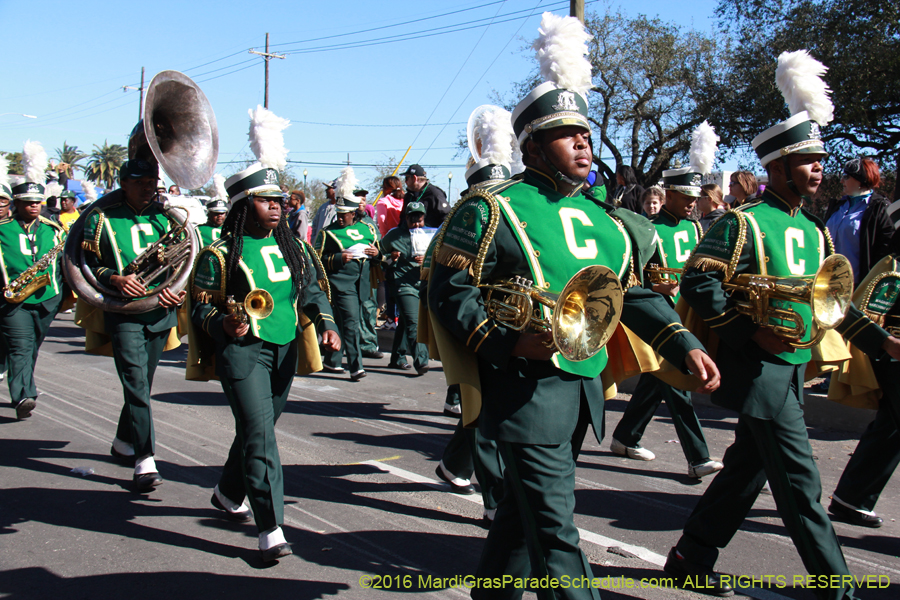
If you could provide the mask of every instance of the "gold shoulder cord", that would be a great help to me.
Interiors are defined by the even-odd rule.
[[[635,253],[632,242],[630,255],[628,259],[629,263],[628,270],[624,275],[626,275],[625,279],[628,283],[623,283],[623,288],[627,290],[632,287],[637,287],[641,285],[640,278],[637,276],[635,267],[634,258]],[[627,236],[629,235],[623,221],[619,218],[609,213],[606,214],[614,221],[623,233]]]
[[[212,253],[218,260],[220,271],[220,287],[219,291],[200,290],[195,287],[196,265],[191,275],[191,279],[190,283],[193,299],[203,303],[224,303],[226,295],[226,280],[227,276],[226,272],[224,255],[216,246],[207,246],[204,250]]]
[[[102,234],[105,217],[104,211],[99,210],[94,211],[98,214],[98,220],[94,238],[93,240],[83,240],[81,244],[84,250],[92,252],[100,259],[102,259],[100,247],[100,239]],[[89,219],[90,215],[86,218]]]
[[[322,279],[317,279],[320,286],[324,288],[329,303],[331,303],[331,293],[330,284],[327,277],[326,272],[318,254],[307,242],[301,240],[304,245],[304,250],[306,254],[312,258],[318,271],[322,273],[323,277]],[[307,251],[312,249],[312,252]]]
[[[487,229],[480,243],[477,256],[472,269],[473,283],[476,287],[480,285],[483,266],[489,246],[496,232],[499,220],[500,205],[494,195],[487,191],[479,189],[469,193],[456,204],[445,219],[439,232],[432,255],[432,262],[436,260],[442,248],[445,234],[450,222],[457,211],[471,199],[480,198],[488,203],[490,210],[490,215]]]
[[[734,274],[740,259],[741,254],[746,241],[747,227],[746,217],[739,211],[727,211],[732,212],[736,215],[739,229],[734,251],[730,261],[726,270],[725,282],[731,280]]]

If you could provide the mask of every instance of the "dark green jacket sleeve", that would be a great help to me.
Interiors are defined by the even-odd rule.
[[[852,343],[874,360],[878,360],[886,356],[886,352],[882,348],[883,343],[890,335],[882,328],[872,321],[852,303],[848,314],[836,329],[847,341]]]
[[[681,284],[681,295],[690,306],[725,343],[735,349],[740,349],[748,342],[758,329],[750,317],[738,313],[722,285],[726,274],[724,268],[729,259],[722,257],[722,247],[736,248],[738,231],[737,216],[728,213],[715,223],[695,250],[685,267]],[[735,269],[735,274],[746,272],[757,272],[752,236],[747,236]],[[718,261],[722,268],[714,268],[714,261]]]
[[[119,274],[112,253],[114,251],[106,232],[102,227],[100,221],[100,215],[99,211],[94,211],[88,216],[84,232],[84,239],[97,242],[89,244],[92,249],[86,249],[84,254],[86,264],[100,283],[108,288],[114,288],[111,282],[111,277]]]
[[[191,281],[191,290],[192,304],[191,319],[195,326],[202,329],[219,344],[227,344],[231,338],[224,332],[223,321],[227,315],[216,305],[224,303],[224,297],[219,298],[221,287],[222,277],[220,261],[211,250],[203,250],[199,254]]]

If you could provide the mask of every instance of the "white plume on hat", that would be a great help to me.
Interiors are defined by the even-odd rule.
[[[81,181],[82,189],[85,196],[85,202],[87,203],[95,201],[97,198],[97,193],[94,184],[90,181],[85,179]]]
[[[707,121],[703,121],[692,133],[690,151],[690,165],[691,171],[705,175],[711,173],[715,160],[715,155],[717,148],[717,143],[720,138],[716,135],[713,127]]]
[[[283,130],[291,124],[289,120],[277,116],[259,104],[256,109],[250,109],[249,113],[251,120],[249,135],[251,149],[260,164],[265,168],[275,169],[279,171],[283,170],[287,163],[288,150],[284,146]]]
[[[4,185],[10,188],[10,180],[8,171],[9,169],[9,162],[5,154],[0,154],[0,185]]]
[[[213,177],[215,192],[215,197],[224,201],[227,203],[229,200],[225,185],[225,178],[221,173],[216,173]]]
[[[475,126],[475,135],[481,142],[481,159],[487,159],[491,164],[509,166],[513,160],[513,149],[517,146],[516,137],[512,127],[511,114],[507,111],[499,107],[495,107],[482,113]]]
[[[352,167],[348,166],[343,168],[340,175],[335,181],[335,194],[337,198],[353,199],[353,193],[358,187],[358,180],[354,172]]]
[[[776,84],[786,101],[792,115],[805,111],[809,114],[810,119],[823,126],[831,122],[834,116],[832,102],[830,98],[831,90],[822,78],[828,68],[810,55],[806,49],[793,52],[784,52],[778,57],[776,73]]]
[[[58,197],[64,190],[62,186],[55,180],[45,185],[45,197],[57,196]]]
[[[25,174],[25,181],[43,185],[46,179],[45,172],[49,163],[48,156],[40,142],[28,140],[24,145],[22,161]]]
[[[588,53],[588,42],[593,38],[585,29],[584,25],[578,18],[566,16],[562,17],[546,11],[542,16],[538,38],[533,44],[540,67],[541,75],[545,81],[554,83],[560,88],[570,90],[586,97],[592,86],[591,71],[591,64],[584,56]]]

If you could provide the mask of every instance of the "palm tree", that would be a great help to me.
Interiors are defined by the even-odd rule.
[[[95,144],[88,163],[84,170],[88,180],[103,183],[106,189],[112,189],[118,177],[119,168],[125,161],[127,157],[127,150],[124,146],[117,144],[109,145],[106,140],[102,147]]]
[[[82,153],[77,146],[70,146],[64,141],[62,149],[58,148],[56,150],[59,163],[68,165],[68,169],[66,171],[66,175],[70,178],[74,178],[74,169],[77,168],[81,169],[82,168],[79,164],[83,159],[88,158],[89,155]]]

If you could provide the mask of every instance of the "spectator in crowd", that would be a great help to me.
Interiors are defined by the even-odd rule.
[[[655,186],[643,190],[639,200],[642,210],[640,214],[651,219],[657,215],[665,201],[665,194],[661,187]]]
[[[612,202],[614,205],[623,207],[640,215],[643,207],[644,188],[638,184],[634,170],[629,166],[623,165],[619,165],[616,170],[616,187],[613,193]],[[656,212],[658,212],[664,198],[660,193],[660,202],[657,207]]]
[[[831,202],[826,212],[825,222],[834,243],[835,251],[847,257],[852,264],[856,286],[876,263],[889,254],[894,230],[893,223],[886,210],[890,203],[884,196],[873,190],[881,184],[879,165],[869,158],[849,160],[844,166],[841,178],[844,196]]]
[[[421,202],[426,206],[425,227],[437,227],[441,226],[450,209],[445,192],[436,186],[430,183],[423,168],[417,164],[412,164],[404,175],[407,192],[404,198],[404,207],[401,222],[405,222],[406,207],[413,201]]]
[[[400,223],[400,217],[404,203],[404,195],[402,183],[400,178],[396,176],[385,177],[382,186],[382,196],[378,201],[375,207],[376,211],[376,222],[382,236]]]
[[[59,214],[59,221],[67,231],[73,222],[77,219],[80,213],[75,209],[76,197],[75,193],[67,190],[60,195],[61,211]]]
[[[738,171],[731,174],[729,185],[729,193],[734,199],[731,204],[731,208],[736,208],[747,202],[751,198],[755,195],[758,189],[758,184],[756,176],[749,171]]]
[[[181,196],[181,192],[180,187],[174,184],[170,186],[168,190],[168,194],[174,196]]]
[[[359,201],[360,206],[359,211],[364,212],[366,216],[374,221],[376,216],[375,209],[373,205],[367,203],[368,190],[362,189],[358,189],[354,191],[354,196],[356,196]]]
[[[327,202],[320,206],[313,218],[312,225],[311,239],[317,239],[319,232],[335,222],[337,218],[336,205],[337,201],[334,190],[335,180],[332,181],[322,182],[326,189],[326,198]]]
[[[723,199],[722,191],[717,184],[712,183],[701,186],[701,195],[698,201],[698,207],[702,215],[698,222],[705,233],[712,223],[726,213],[726,206]]]
[[[287,219],[289,227],[294,236],[307,242],[311,241],[311,230],[309,226],[309,212],[305,205],[306,198],[302,190],[296,189],[290,192],[287,203],[288,210]]]

